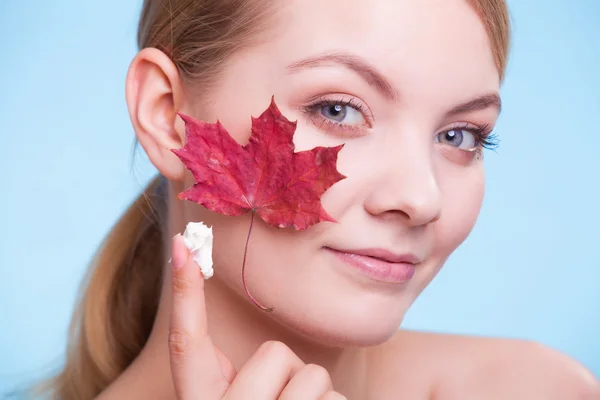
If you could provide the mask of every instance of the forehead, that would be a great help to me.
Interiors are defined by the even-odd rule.
[[[277,14],[275,26],[269,36],[269,50],[272,57],[279,58],[282,62],[291,63],[303,58],[333,51],[351,52],[363,57],[386,75],[404,96],[465,91],[462,97],[498,90],[499,79],[485,27],[473,7],[465,0],[344,0],[286,0]]]

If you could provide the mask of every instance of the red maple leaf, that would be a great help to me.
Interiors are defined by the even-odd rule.
[[[336,168],[337,156],[343,145],[332,147],[318,147],[307,151],[295,152],[293,137],[297,123],[289,120],[283,116],[272,99],[270,106],[257,118],[252,117],[252,133],[247,144],[241,145],[232,138],[219,121],[213,124],[195,120],[191,117],[180,114],[186,125],[186,143],[183,148],[172,150],[192,173],[196,182],[192,187],[179,194],[180,199],[196,202],[212,211],[229,216],[236,216],[252,211],[249,239],[255,212],[267,223],[276,227],[293,227],[300,231],[322,221],[336,222],[322,207],[320,198],[333,184],[345,178]],[[246,255],[245,251],[242,272],[243,276]]]

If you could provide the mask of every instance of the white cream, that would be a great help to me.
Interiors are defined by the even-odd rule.
[[[187,224],[183,237],[186,245],[197,264],[198,264],[205,279],[208,279],[214,275],[212,256],[213,240],[212,228],[208,227],[201,222],[191,222]]]

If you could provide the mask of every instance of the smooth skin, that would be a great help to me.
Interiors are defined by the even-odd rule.
[[[334,391],[331,379],[326,369],[314,364],[306,364],[283,343],[275,341],[266,342],[254,353],[237,374],[231,362],[213,343],[208,333],[204,293],[204,280],[198,266],[190,256],[180,234],[174,238],[173,249],[173,272],[172,282],[173,298],[173,310],[171,317],[169,342],[173,380],[178,399],[271,399],[294,400],[344,399],[345,397]]]
[[[358,391],[348,390],[349,398],[364,399],[474,399],[599,399],[598,385],[593,376],[571,360],[544,347],[525,342],[440,335],[401,331],[387,344],[373,348],[369,352],[367,364],[369,368],[367,384]],[[171,281],[173,297],[169,336],[170,358],[174,389],[178,399],[230,399],[331,400],[348,398],[335,390],[328,370],[316,364],[306,364],[284,343],[277,341],[264,342],[237,373],[231,361],[212,341],[208,332],[204,291],[205,282],[198,266],[190,255],[180,235],[176,235],[173,241],[173,272]],[[341,386],[350,387],[347,380],[340,379]],[[400,370],[404,371],[401,376],[396,373]]]
[[[169,57],[155,49],[144,49],[134,58],[127,77],[127,104],[137,138],[153,165],[169,180],[169,211],[165,247],[173,247],[173,267],[165,260],[165,277],[157,316],[150,338],[136,361],[101,395],[99,399],[319,399],[323,398],[374,399],[600,399],[597,380],[576,362],[547,348],[525,341],[479,338],[397,331],[407,310],[473,228],[485,193],[483,161],[477,150],[477,131],[493,129],[500,110],[497,98],[500,84],[485,28],[466,0],[379,0],[368,3],[358,0],[287,0],[278,5],[257,43],[231,56],[212,88],[186,87]],[[344,143],[337,169],[348,178],[332,186],[321,199],[324,207],[338,223],[320,223],[303,232],[272,227],[255,220],[246,267],[249,290],[263,305],[276,307],[272,314],[255,308],[243,291],[240,269],[250,216],[228,217],[212,213],[197,204],[177,200],[176,196],[195,181],[171,150],[185,144],[184,126],[178,112],[212,123],[218,119],[239,143],[249,138],[250,119],[266,109],[273,95],[284,116],[299,122],[294,139],[297,150]],[[412,253],[421,259],[410,282],[395,284],[368,279],[331,255],[327,247],[350,249],[378,247],[398,253]],[[177,237],[188,221],[203,221],[213,226],[215,276],[205,283]],[[463,141],[450,140],[460,132]]]

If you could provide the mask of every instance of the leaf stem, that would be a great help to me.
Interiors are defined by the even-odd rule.
[[[247,295],[257,307],[264,311],[268,312],[272,312],[274,310],[273,306],[268,308],[261,305],[248,290],[247,284],[245,276],[245,271],[246,259],[249,241],[253,226],[255,215],[255,211],[253,208],[251,214],[251,219],[247,238],[245,246],[243,259],[242,270],[242,276],[243,286],[245,291]]]

